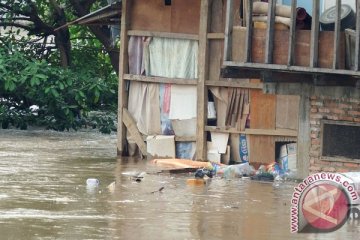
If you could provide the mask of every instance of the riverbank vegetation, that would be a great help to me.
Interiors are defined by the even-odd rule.
[[[74,1],[54,1],[36,0],[16,1],[0,0],[0,69],[0,127],[5,128],[14,128],[26,129],[29,125],[40,126],[50,129],[61,131],[86,127],[97,127],[101,132],[108,133],[115,130],[117,102],[117,68],[115,63],[119,60],[113,58],[116,51],[116,45],[111,46],[111,36],[109,26],[93,26],[89,28],[80,26],[67,27],[59,32],[55,32],[56,28],[75,18],[85,14],[102,5],[106,5],[106,1],[81,1],[86,4],[80,6]]]

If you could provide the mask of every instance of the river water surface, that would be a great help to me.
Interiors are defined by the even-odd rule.
[[[186,185],[186,180],[192,176],[188,174],[173,174],[159,173],[159,168],[144,160],[126,158],[116,159],[116,136],[90,132],[69,132],[0,130],[0,239],[177,239],[254,239],[258,240],[279,239],[359,239],[360,223],[356,220],[350,220],[337,232],[326,234],[290,234],[290,200],[295,183],[286,183],[278,184],[254,182],[247,180],[236,179],[230,181],[215,177],[207,186],[194,187]],[[123,174],[131,171],[148,172],[140,183]],[[87,187],[86,182],[87,178],[97,178],[100,182],[99,187]],[[115,180],[115,188],[111,191],[106,187]],[[153,192],[162,188],[162,192]]]

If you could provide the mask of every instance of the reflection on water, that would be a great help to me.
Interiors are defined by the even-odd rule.
[[[185,184],[188,174],[172,175],[158,173],[159,169],[143,160],[135,159],[116,159],[116,135],[103,135],[91,132],[61,133],[46,131],[29,131],[1,130],[0,138],[0,239],[258,239],[340,239],[355,239],[360,231],[359,222],[353,221],[348,223],[336,233],[324,234],[291,235],[289,229],[289,204],[294,183],[288,183],[276,186],[270,183],[261,183],[238,179],[230,181],[215,178],[206,187],[190,187]],[[144,171],[148,173],[141,182],[136,182],[123,172]],[[87,178],[97,178],[100,182],[99,187],[86,187]],[[116,180],[115,190],[111,192],[107,189],[107,185]],[[161,187],[165,187],[161,192],[157,192]]]

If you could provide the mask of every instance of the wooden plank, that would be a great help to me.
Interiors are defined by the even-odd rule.
[[[305,30],[298,30],[296,33],[294,58],[295,56],[295,61],[293,65],[310,67],[310,47],[311,31]],[[322,31],[319,35],[319,47],[318,52],[319,54],[318,67],[332,69],[333,61],[334,32],[326,31]],[[274,64],[288,65],[289,38],[289,31],[285,30],[275,30],[274,37],[273,65]],[[266,35],[266,29],[253,29],[251,61],[255,63],[264,63]],[[246,28],[240,27],[234,27],[233,32],[233,44],[239,45],[239,48],[233,51],[232,61],[237,62],[244,62],[246,55],[244,47],[244,44],[237,44],[245,42],[246,34]],[[345,69],[345,52],[344,33],[340,32],[340,39],[339,69]]]
[[[164,32],[149,31],[135,30],[130,30],[127,32],[128,36],[140,36],[157,37],[168,38],[181,39],[198,40],[199,38],[197,34],[188,34],[182,33]]]
[[[208,33],[207,36],[208,39],[219,40],[221,40],[225,38],[225,37],[224,33]]]
[[[255,129],[275,129],[276,123],[276,95],[266,94],[259,90],[250,90],[250,128]]]
[[[160,0],[132,0],[132,8],[130,14],[130,18],[131,24],[130,29],[139,30],[155,31],[164,32],[171,32],[171,6],[165,6],[164,1]]]
[[[142,136],[137,127],[136,124],[135,120],[132,117],[126,108],[123,108],[123,122],[133,138],[135,142],[139,148],[142,154],[142,155],[146,156],[147,154],[147,150],[146,145],[143,140]]]
[[[119,58],[119,74],[118,97],[118,111],[117,116],[118,114],[117,133],[117,155],[124,155],[124,146],[126,142],[126,134],[125,127],[123,124],[123,109],[126,105],[126,97],[127,95],[125,89],[125,81],[122,76],[128,71],[128,50],[127,52],[128,44],[128,38],[127,34],[130,8],[130,4],[128,0],[123,0],[122,3],[121,31],[120,38],[122,43],[120,47]]]
[[[132,0],[133,6],[131,13],[131,25],[130,29],[139,30],[165,32],[187,33],[192,34],[197,34],[199,31],[200,0],[172,0],[170,5],[165,5],[164,0]]]
[[[196,142],[196,136],[175,136],[175,141],[178,142]],[[147,136],[146,135],[142,135],[142,138],[145,143],[147,138]]]
[[[221,87],[232,87],[250,89],[262,89],[263,87],[263,83],[252,83],[244,82],[244,80],[240,79],[231,79],[229,80],[211,81],[207,81],[205,82],[206,86]]]
[[[197,88],[197,117],[196,140],[196,160],[205,160],[207,153],[207,146],[205,127],[206,123],[207,109],[208,100],[207,99],[207,89],[205,85],[205,82],[208,77],[208,41],[207,36],[209,25],[209,10],[210,12],[209,0],[201,0],[200,20],[199,35],[199,56],[198,60],[199,72],[199,76]]]
[[[124,74],[123,79],[131,81],[145,82],[148,83],[162,83],[169,84],[188,85],[197,85],[197,79],[184,79],[174,78],[156,77],[152,77],[140,75],[128,74]]]
[[[247,11],[246,16],[246,30],[245,49],[246,54],[245,58],[245,62],[251,62],[252,60],[252,54],[251,56],[252,48],[252,39],[253,31],[252,18],[253,6],[252,1],[247,0],[243,0],[246,2],[246,7]]]
[[[199,32],[200,16],[200,12],[201,0],[171,0],[171,32],[188,33],[192,33],[196,34]],[[163,3],[164,3],[164,0],[159,0]]]
[[[230,60],[231,58],[231,45],[232,47],[231,39],[232,39],[231,35],[233,24],[233,18],[232,14],[233,10],[233,0],[227,0],[226,11],[226,18],[225,29],[224,48],[224,61]]]
[[[249,143],[250,155],[249,160],[250,158],[250,164],[263,164],[265,165],[273,163],[275,160],[275,141],[274,137],[270,136],[249,136]]]
[[[269,0],[268,15],[268,20],[266,32],[266,39],[267,39],[265,47],[265,63],[269,64],[273,62],[274,39],[274,32],[275,18],[276,0]]]
[[[320,1],[318,0],[313,0],[313,1],[312,22],[310,46],[310,67],[314,67],[313,68],[318,66],[318,58],[319,38],[319,15]]]
[[[355,64],[354,64],[355,69],[353,70],[358,71],[360,70],[360,33],[360,0],[356,0],[356,29],[355,46]]]
[[[209,51],[208,55],[209,67],[209,79],[214,80],[219,80],[220,76],[220,72],[223,59],[224,41],[224,15],[223,11],[225,4],[222,0],[213,0],[211,4],[211,8],[210,29],[207,34],[207,38],[210,39],[209,44]]]
[[[336,0],[336,10],[335,21],[334,40],[334,48],[333,46],[334,51],[333,64],[333,69],[337,69],[339,68],[339,64],[340,40],[341,16],[341,0]]]
[[[292,0],[291,7],[291,22],[289,36],[288,56],[288,61],[287,65],[290,66],[294,64],[295,56],[295,45],[296,31],[296,27],[297,5],[297,0]]]
[[[232,62],[228,61],[223,63],[224,66],[244,68],[252,69],[265,70],[270,70],[286,72],[298,73],[307,74],[332,74],[341,76],[342,75],[347,75],[360,76],[360,72],[351,70],[339,69],[314,68],[310,67],[294,66],[289,66],[277,64],[270,64],[272,65],[261,63],[250,63]]]
[[[300,98],[299,96],[287,95],[277,95],[276,104],[276,126],[277,130],[279,128],[296,130],[298,129],[299,109],[299,104]]]
[[[296,137],[298,134],[296,130],[286,129],[245,129],[245,131],[240,131],[235,128],[229,127],[208,126],[207,127],[206,125],[205,130],[211,132],[228,133],[243,134],[250,135],[271,136],[277,136],[292,137]]]

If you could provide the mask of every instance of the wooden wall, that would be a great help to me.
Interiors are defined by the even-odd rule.
[[[136,30],[178,33],[199,34],[200,7],[201,0],[172,0],[170,5],[166,6],[164,0],[133,0],[130,15],[130,30]]]

